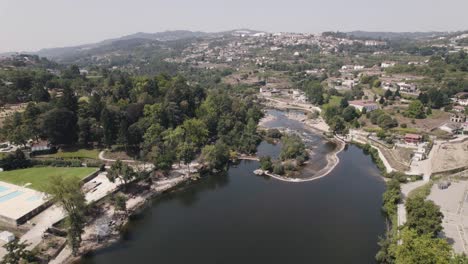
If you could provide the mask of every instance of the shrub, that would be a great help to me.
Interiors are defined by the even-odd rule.
[[[280,162],[273,164],[273,173],[279,175],[283,175],[285,173],[284,168],[284,167]]]
[[[274,138],[281,138],[282,134],[281,133],[278,129],[269,129],[266,134],[267,137]]]
[[[273,166],[270,156],[263,156],[265,157],[260,157],[260,166],[262,170],[267,171],[271,171],[271,170]]]
[[[296,169],[295,165],[291,162],[285,162],[284,167],[285,170],[288,171],[292,171]]]

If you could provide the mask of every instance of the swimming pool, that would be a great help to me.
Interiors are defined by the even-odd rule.
[[[23,192],[19,191],[15,191],[0,197],[0,203],[2,203],[14,198],[23,194]]]
[[[9,190],[9,188],[2,186],[0,186],[0,192],[5,192],[3,191]]]

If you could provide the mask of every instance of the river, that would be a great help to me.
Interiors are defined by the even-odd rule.
[[[193,263],[197,264],[264,263],[274,264],[299,263],[374,263],[374,257],[378,249],[378,237],[384,234],[385,222],[380,209],[385,185],[371,159],[355,146],[351,146],[338,154],[340,162],[328,176],[310,182],[294,183],[280,181],[266,177],[254,176],[253,171],[259,166],[257,161],[242,161],[239,165],[231,167],[226,175],[208,177],[180,191],[164,195],[158,199],[136,219],[131,222],[128,232],[122,241],[83,259],[83,263],[115,264],[120,263],[162,263],[166,264]],[[280,146],[263,142],[259,147],[259,153],[274,156],[278,154]],[[325,146],[317,146],[317,149],[331,149]],[[328,144],[317,139],[316,144]]]

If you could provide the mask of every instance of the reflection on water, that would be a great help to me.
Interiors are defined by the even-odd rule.
[[[97,252],[83,261],[88,264],[155,263],[183,264],[188,263],[212,264],[265,263],[274,264],[295,263],[374,263],[374,256],[378,249],[377,243],[378,237],[384,233],[384,217],[380,214],[381,196],[385,187],[383,181],[377,175],[378,171],[369,156],[362,155],[362,151],[353,146],[339,154],[341,162],[329,176],[312,182],[290,183],[255,176],[252,171],[260,166],[256,161],[243,161],[238,165],[230,168],[227,175],[212,176],[201,180],[180,191],[165,195],[154,201],[153,205],[131,224],[127,238],[109,248]]]

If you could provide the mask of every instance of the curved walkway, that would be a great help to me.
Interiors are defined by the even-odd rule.
[[[286,182],[305,182],[317,180],[326,176],[338,165],[339,161],[338,153],[339,154],[344,149],[345,145],[346,144],[340,144],[339,143],[340,147],[337,151],[332,154],[327,156],[327,165],[316,174],[318,175],[308,178],[291,178],[278,175],[270,173],[265,173],[265,175],[269,176],[275,179]]]
[[[104,161],[111,162],[115,162],[118,160],[113,159],[109,159],[104,157],[104,152],[105,154],[106,150],[104,150],[99,153],[99,159]],[[122,162],[126,162],[131,163],[135,162],[135,160],[121,160]]]

